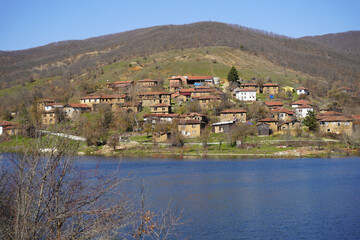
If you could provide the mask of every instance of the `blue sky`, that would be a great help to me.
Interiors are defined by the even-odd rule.
[[[146,27],[170,24],[183,24],[201,21],[216,21],[237,24],[244,26],[268,31],[296,38],[311,35],[317,35],[355,30],[360,30],[360,0],[283,0],[279,1],[253,0],[215,0],[201,0],[163,1],[151,0],[145,1],[101,0],[0,0],[0,50],[13,50],[24,49],[39,46],[58,41],[76,39],[81,39]]]

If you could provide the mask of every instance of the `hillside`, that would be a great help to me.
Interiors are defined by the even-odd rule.
[[[145,57],[151,54],[175,50],[213,46],[226,46],[234,49],[238,49],[253,55],[261,57],[273,63],[273,64],[314,76],[322,77],[331,82],[339,81],[348,86],[352,86],[360,77],[360,56],[337,50],[312,41],[301,39],[291,39],[286,37],[238,26],[215,22],[200,22],[195,24],[158,26],[82,40],[60,42],[26,50],[5,52],[0,52],[0,90],[20,84],[31,83],[38,79],[61,76],[63,81],[73,80],[80,76],[100,69],[104,66],[115,62],[124,61],[137,57]]]
[[[167,80],[169,76],[178,75],[211,75],[220,77],[225,82],[229,70],[233,64],[239,70],[239,76],[244,79],[258,78],[269,79],[284,86],[289,85],[295,87],[302,85],[313,88],[319,86],[313,82],[321,84],[326,80],[322,78],[314,78],[306,74],[276,65],[261,56],[256,56],[247,52],[227,47],[205,47],[203,48],[197,48],[167,51],[153,54],[143,57],[134,58],[124,61],[118,61],[102,67],[74,79],[69,80],[59,77],[39,79],[29,83],[17,85],[0,91],[0,112],[7,112],[14,111],[19,108],[22,104],[29,105],[34,98],[39,97],[52,98],[57,101],[64,102],[77,102],[79,97],[97,90],[101,90],[107,82],[111,82],[121,80],[137,80],[147,78],[151,78],[160,80],[164,80],[165,86],[169,83]]]
[[[302,38],[303,39],[312,41],[320,43],[331,47],[337,49],[341,50],[355,53],[360,54],[360,31],[350,31],[346,32],[333,34],[329,34],[317,36],[310,36]]]

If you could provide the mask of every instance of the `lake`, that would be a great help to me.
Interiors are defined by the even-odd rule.
[[[186,224],[179,229],[182,234],[182,238],[193,239],[360,239],[360,157],[328,159],[256,159],[248,160],[214,159],[183,160],[169,159],[137,158],[118,158],[85,156],[79,158],[79,164],[86,168],[91,168],[98,166],[105,171],[111,171],[119,166],[123,175],[134,174],[134,180],[129,188],[135,193],[140,193],[142,178],[145,183],[146,195],[151,208],[155,210],[166,208],[170,199],[174,207],[183,208],[183,214]]]

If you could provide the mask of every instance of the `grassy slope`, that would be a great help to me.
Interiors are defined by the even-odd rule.
[[[268,61],[261,57],[255,56],[240,50],[236,50],[226,47],[208,47],[206,48],[201,48],[169,51],[151,55],[145,58],[137,58],[130,61],[123,62],[119,62],[103,67],[104,73],[98,79],[99,82],[105,84],[109,79],[109,82],[121,80],[137,80],[145,78],[150,78],[157,79],[162,78],[166,79],[171,76],[176,75],[210,75],[217,76],[225,80],[230,68],[233,64],[238,70],[240,77],[248,80],[254,77],[270,77],[274,83],[275,81],[283,86],[289,85],[297,88],[299,79],[309,78],[310,76],[288,69],[276,65]],[[129,66],[130,62],[137,62],[143,67],[139,69]]]
[[[254,77],[271,78],[273,82],[279,83],[282,86],[288,86],[297,87],[300,79],[312,78],[311,76],[289,69],[276,65],[262,57],[249,54],[249,53],[227,47],[208,47],[201,48],[178,50],[163,52],[140,58],[135,58],[128,61],[120,61],[109,65],[103,66],[103,74],[91,81],[103,85],[107,82],[123,80],[137,80],[145,78],[161,79],[166,79],[174,75],[211,75],[219,77],[223,80],[226,80],[229,69],[233,64],[237,69],[241,78],[248,80]],[[23,91],[31,91],[37,87],[45,85],[51,85],[51,79],[38,79],[32,83],[28,83],[24,85],[19,85],[6,89],[0,91],[0,97],[5,95],[10,96],[16,92]],[[132,62],[138,62],[142,67],[134,67],[134,63],[130,68]],[[74,86],[70,86],[76,89],[79,82],[73,82]]]

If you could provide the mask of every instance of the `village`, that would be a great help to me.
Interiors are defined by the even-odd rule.
[[[303,132],[308,132],[316,129],[317,133],[323,136],[331,136],[342,135],[351,136],[359,128],[360,116],[343,114],[340,109],[336,111],[327,109],[320,109],[310,100],[311,93],[307,88],[301,87],[280,86],[276,82],[258,83],[253,80],[240,80],[226,83],[217,77],[209,76],[172,76],[166,82],[158,80],[149,79],[109,82],[101,89],[95,92],[79,98],[79,102],[69,103],[58,103],[51,99],[36,99],[36,110],[42,130],[64,121],[73,122],[78,120],[81,115],[97,111],[105,106],[114,113],[126,115],[131,119],[132,125],[125,130],[127,136],[151,133],[151,143],[165,143],[174,142],[174,138],[189,139],[200,139],[204,134],[207,139],[210,133],[228,135],[238,131],[243,132],[234,137],[233,142],[237,144],[237,140],[244,141],[247,135],[266,136],[283,136],[300,137]],[[17,123],[7,121],[0,121],[0,135],[7,136],[17,135],[21,126]],[[123,130],[115,136],[120,141]],[[345,88],[339,90],[351,93],[351,89]],[[248,132],[238,128],[242,124]],[[115,139],[115,145],[120,142]]]

